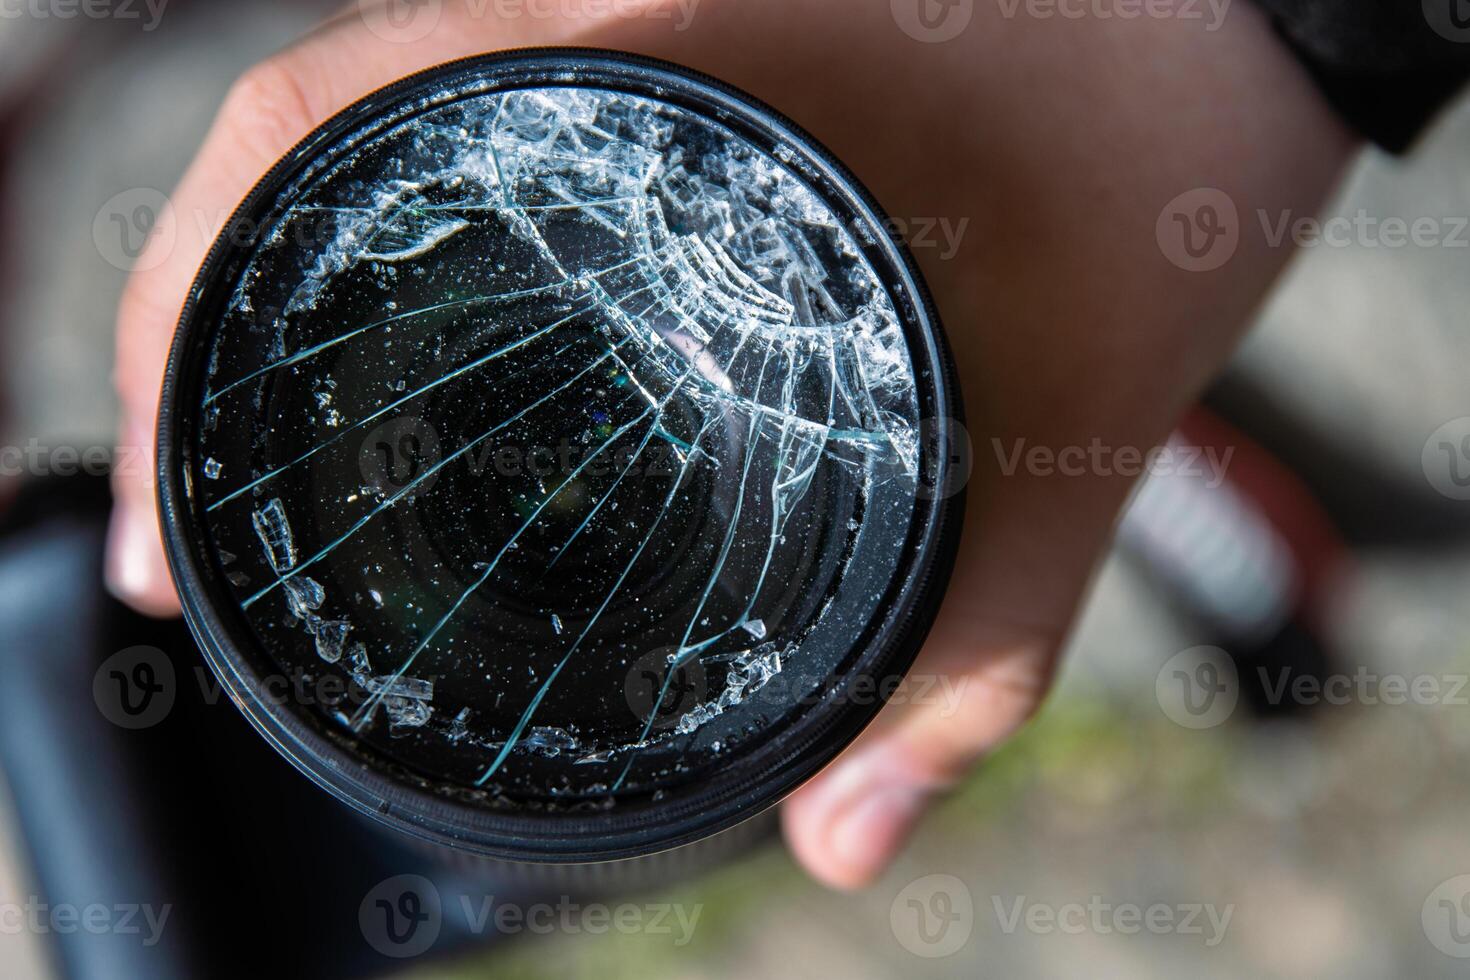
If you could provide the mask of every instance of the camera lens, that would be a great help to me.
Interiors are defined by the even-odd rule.
[[[714,833],[772,803],[840,751],[892,692],[932,620],[958,538],[959,496],[950,492],[959,408],[944,343],[917,274],[865,193],[818,145],[769,109],[717,82],[669,65],[601,51],[543,50],[460,61],[402,81],[337,116],[280,162],[247,199],[206,260],[173,347],[160,422],[160,492],[170,558],[194,634],[239,705],[292,762],[346,801],[418,836],[484,853],[537,860],[581,860],[649,852]]]

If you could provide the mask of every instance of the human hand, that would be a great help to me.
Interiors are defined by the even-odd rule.
[[[783,805],[786,834],[798,859],[820,880],[844,888],[867,883],[893,858],[924,809],[1032,714],[1049,684],[1061,644],[1132,481],[1113,473],[1054,476],[1001,465],[1016,447],[1152,447],[1221,362],[1286,254],[1245,236],[1228,264],[1205,274],[1171,265],[1155,234],[1160,209],[1179,192],[1202,186],[1224,189],[1242,211],[1311,211],[1352,144],[1255,12],[1245,8],[1211,34],[1183,21],[1083,22],[1008,20],[995,10],[951,43],[926,45],[902,32],[885,4],[830,0],[702,0],[684,31],[648,13],[680,6],[671,0],[647,0],[643,15],[499,19],[493,5],[447,4],[432,31],[408,44],[393,39],[373,7],[354,7],[242,78],[173,198],[172,252],[143,255],[120,309],[117,381],[124,409],[123,444],[151,448],[161,372],[179,310],[208,242],[190,216],[227,214],[277,158],[332,113],[398,77],[442,61],[498,48],[542,44],[604,45],[668,58],[725,78],[789,113],[844,159],[906,228],[941,228],[940,248],[909,241],[933,289],[955,350],[977,450],[965,537],[947,600],[913,673],[943,679],[958,700],[890,705],[860,741]],[[179,608],[161,551],[151,486],[135,474],[118,477],[107,573],[115,591],[145,612],[170,616]]]

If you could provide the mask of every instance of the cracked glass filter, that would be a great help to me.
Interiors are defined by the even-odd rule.
[[[174,411],[186,417],[162,467],[188,501],[188,562],[203,569],[212,615],[190,621],[237,655],[225,679],[289,678],[289,698],[245,694],[252,717],[289,714],[291,733],[367,760],[389,782],[456,805],[516,816],[651,811],[749,767],[767,770],[804,723],[856,700],[845,685],[913,568],[915,529],[932,510],[927,419],[936,405],[934,352],[913,350],[913,320],[924,304],[897,284],[883,228],[828,185],[815,151],[774,123],[754,129],[738,110],[702,102],[732,94],[654,66],[586,55],[496,59],[406,84],[359,125],[341,124],[259,188],[211,259],[215,269],[175,351]]]

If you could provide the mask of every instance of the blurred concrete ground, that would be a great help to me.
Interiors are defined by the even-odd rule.
[[[879,886],[858,897],[831,896],[805,881],[779,852],[759,856],[675,897],[705,906],[694,942],[677,950],[662,936],[564,936],[523,943],[485,960],[420,976],[672,977],[1037,975],[1351,977],[1464,975],[1465,964],[1434,947],[1420,918],[1432,890],[1445,879],[1469,873],[1470,726],[1464,706],[1332,707],[1310,725],[1275,729],[1234,722],[1208,731],[1188,731],[1165,718],[1155,696],[1155,676],[1168,657],[1203,640],[1158,600],[1155,586],[1116,555],[1107,565],[1077,636],[1056,698],[1019,743],[1003,752],[928,826],[903,861]],[[289,40],[333,4],[264,2],[178,5],[143,45],[136,24],[0,20],[0,84],[24,71],[26,60],[63,50],[66,68],[30,104],[0,201],[8,276],[0,300],[0,369],[10,405],[7,440],[83,445],[110,443],[114,408],[109,383],[113,310],[125,275],[101,258],[91,236],[94,216],[111,195],[139,186],[169,191],[188,161],[230,80],[246,66]],[[1424,485],[1420,451],[1438,425],[1470,413],[1470,249],[1320,245],[1303,252],[1234,365],[1325,436],[1371,456],[1411,485]],[[1364,554],[1362,579],[1334,612],[1336,636],[1350,663],[1372,669],[1443,675],[1470,670],[1470,552]],[[1415,155],[1401,162],[1366,153],[1333,212],[1401,217],[1470,215],[1470,109],[1469,102],[1449,115]],[[1005,916],[1018,898],[1055,907],[1096,896],[1111,904],[1195,903],[1234,908],[1223,942],[1207,949],[1201,936],[1005,930]],[[910,953],[896,933],[905,886],[938,872],[959,877],[973,900],[972,936],[952,958],[928,960]],[[0,933],[0,973],[38,976],[37,937]],[[24,901],[24,869],[13,859],[0,872],[0,901]]]

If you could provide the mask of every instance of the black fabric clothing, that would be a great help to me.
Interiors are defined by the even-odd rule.
[[[1403,152],[1420,134],[1444,105],[1470,78],[1470,0],[1255,0],[1271,16],[1277,30],[1312,75],[1331,104],[1361,134],[1390,152]]]

